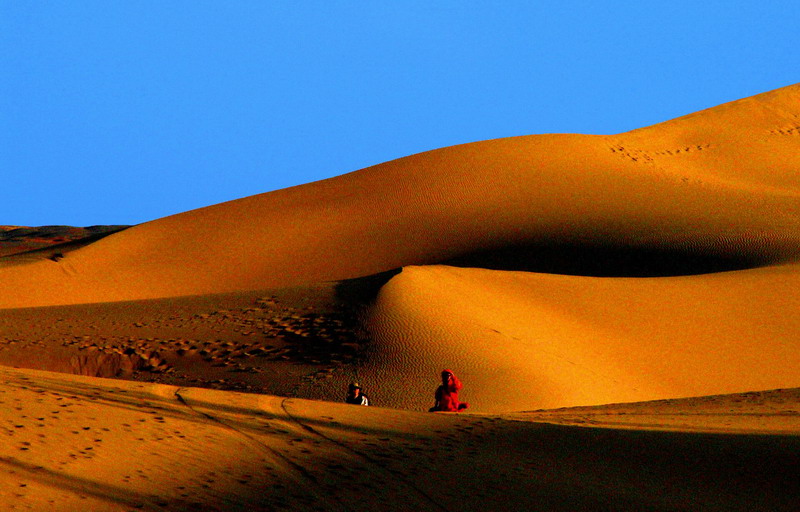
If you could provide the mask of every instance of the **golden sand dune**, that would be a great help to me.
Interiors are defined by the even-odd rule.
[[[466,383],[461,395],[476,412],[499,412],[747,391],[800,386],[799,324],[796,315],[786,314],[798,308],[796,264],[704,275],[651,278],[600,278],[436,266],[408,267],[383,285],[373,305],[361,314],[329,284],[288,289],[130,302],[0,310],[0,364],[102,376],[114,376],[186,386],[202,386],[340,401],[348,382],[359,379],[377,405],[423,411],[431,407],[440,369],[451,366]]]
[[[534,413],[533,418],[556,423],[551,425],[494,416],[440,415],[178,387],[0,368],[0,400],[5,409],[15,410],[0,422],[0,501],[6,509],[63,511],[198,510],[416,510],[423,511],[464,510],[793,510],[800,495],[795,481],[800,444],[798,436],[695,433],[630,432],[556,425],[563,416],[565,425],[594,418],[589,411]],[[759,417],[781,431],[773,405],[798,412],[800,398],[796,392],[749,397],[717,397],[713,402],[722,408],[738,403],[737,413],[724,416],[728,431],[739,430],[742,413]],[[666,407],[661,403],[648,417],[646,403],[639,406],[638,421],[651,421]],[[679,402],[668,404],[672,414],[691,413],[691,407]]]
[[[537,135],[494,140],[445,148],[400,159],[339,177],[204,208],[140,225],[81,249],[58,262],[43,261],[20,268],[0,269],[0,281],[8,292],[0,296],[0,308],[123,300],[265,288],[357,277],[408,265],[436,263],[486,250],[506,250],[517,246],[605,248],[718,258],[736,268],[795,258],[798,250],[798,170],[800,166],[800,85],[795,85],[640,130],[612,136],[568,135]],[[559,252],[547,259],[559,260]]]
[[[348,364],[336,377],[299,388],[298,395],[336,400],[349,377],[364,380],[380,404],[421,410],[427,408],[439,369],[454,366],[469,384],[463,392],[479,411],[504,411],[800,386],[796,285],[799,244],[800,85],[795,85],[631,132],[612,136],[536,135],[454,146],[409,157],[331,179],[201,209],[139,225],[67,254],[63,259],[0,268],[0,307],[11,308],[236,292],[357,277],[406,266],[381,291],[367,325],[371,342],[361,364]],[[223,343],[213,323],[168,335],[151,330],[145,360],[158,350],[201,350],[200,343]],[[238,330],[266,339],[280,337],[287,324],[251,330],[243,317]],[[84,325],[81,331],[56,328],[49,339],[94,337],[98,326]],[[16,338],[37,339],[36,322],[17,321],[6,313],[8,325],[29,325]],[[436,262],[501,269],[493,271],[417,266]],[[135,317],[118,340],[142,338]],[[212,364],[228,364],[214,354],[237,351],[210,347]],[[93,341],[96,347],[114,351],[114,343]],[[249,383],[266,390],[285,389],[260,382]],[[310,329],[295,325],[308,344]],[[190,307],[181,325],[190,326]],[[107,318],[121,314],[111,306]],[[498,398],[495,387],[507,388]],[[317,321],[298,316],[299,323]]]
[[[431,379],[443,367],[456,367],[466,386],[460,395],[478,410],[494,412],[692,396],[800,386],[800,321],[792,312],[800,308],[800,273],[796,264],[696,276],[618,279],[469,269],[438,266],[409,267],[383,287],[368,323],[373,337],[366,365],[360,369],[361,380],[374,383],[382,402],[398,407],[417,408],[432,396]],[[387,375],[402,375],[385,386]]]
[[[645,128],[613,136],[537,135],[466,144],[415,155],[328,180],[212,206],[143,224],[51,259],[44,252],[6,258],[0,268],[0,364],[133,379],[117,381],[0,367],[0,508],[42,510],[797,510],[799,391],[752,392],[800,385],[800,158],[800,84]],[[427,414],[441,368],[452,368],[466,384],[459,397],[471,404],[466,414]],[[338,405],[348,381],[360,380],[377,407]],[[654,400],[659,401],[539,412],[534,409]],[[192,385],[261,392],[246,394],[196,388]]]

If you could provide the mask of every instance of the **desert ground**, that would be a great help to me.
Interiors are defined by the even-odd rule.
[[[800,466],[800,267],[800,85],[794,85],[618,135],[543,134],[484,141],[421,153],[330,179],[224,203],[128,227],[0,226],[0,437],[0,509],[15,510],[798,510]],[[428,413],[442,368],[451,368],[465,384],[460,397],[471,405],[461,413]],[[359,381],[372,402],[371,408],[342,404],[348,382]]]

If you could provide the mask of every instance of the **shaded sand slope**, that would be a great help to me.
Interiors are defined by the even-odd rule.
[[[797,264],[785,264],[747,270],[702,275],[652,278],[599,278],[435,266],[407,267],[381,287],[373,306],[362,314],[331,283],[275,290],[125,302],[0,310],[0,364],[102,376],[112,376],[184,386],[199,386],[340,401],[349,381],[360,380],[375,405],[423,411],[431,407],[440,369],[452,367],[466,383],[461,397],[471,403],[471,411],[492,413],[556,407],[691,396],[800,386],[800,320],[793,313],[800,305]]]
[[[466,385],[460,396],[478,411],[506,411],[692,396],[800,386],[800,320],[794,313],[800,306],[800,273],[794,264],[697,276],[616,279],[468,269],[441,266],[407,267],[382,288],[368,323],[373,340],[366,361],[358,373],[381,403],[420,410],[431,406],[439,370],[453,367]]]
[[[555,510],[683,510],[768,511],[795,510],[800,493],[796,483],[800,446],[798,435],[740,435],[701,433],[622,431],[531,423],[494,416],[429,414],[160,385],[127,382],[0,368],[0,402],[10,413],[0,421],[0,509],[67,511],[194,510]],[[770,408],[751,405],[750,413],[770,415]]]
[[[113,233],[126,229],[128,226],[94,226],[87,228],[79,228],[64,226],[44,226],[36,228],[17,228],[9,230],[4,238],[0,232],[0,268],[29,264],[48,260],[52,262],[57,262],[73,251],[91,244]]]
[[[188,212],[137,226],[70,254],[60,262],[46,261],[0,270],[0,308],[124,300],[266,288],[362,276],[406,265],[435,263],[481,251],[532,244],[536,246],[602,246],[627,251],[639,249],[698,254],[734,261],[740,268],[796,258],[798,247],[798,171],[800,160],[800,85],[795,85],[640,130],[612,136],[570,135],[537,135],[478,142],[418,154],[331,179]]]
[[[407,267],[384,286],[365,318],[365,333],[356,325],[358,311],[338,298],[332,285],[130,302],[0,310],[0,364],[104,376],[117,376],[184,386],[192,385],[339,401],[349,381],[360,380],[375,404],[421,411],[430,408],[439,370],[452,366],[467,384],[461,396],[478,412],[498,412],[800,386],[799,320],[791,313],[799,307],[797,265],[782,265],[742,271],[666,278],[616,279],[509,272],[439,266]]]
[[[255,392],[286,396],[317,397],[339,401],[348,383],[356,377],[354,361],[359,358],[365,341],[359,333],[357,310],[340,300],[333,284],[320,284],[262,292],[244,292],[135,301],[0,310],[0,365],[64,372],[99,377],[115,377],[166,384]]]
[[[22,253],[29,253],[28,261],[36,258],[32,253],[37,254],[42,258],[50,257],[54,254],[67,252],[97,240],[112,233],[125,229],[128,226],[92,226],[88,227],[54,226],[26,227],[18,226],[0,226],[0,266],[4,263],[5,257]]]
[[[515,418],[525,421],[550,422],[562,425],[577,425],[644,430],[737,433],[789,434],[796,435],[800,432],[800,387],[727,395],[720,395],[656,401],[533,411],[503,417],[507,419]]]

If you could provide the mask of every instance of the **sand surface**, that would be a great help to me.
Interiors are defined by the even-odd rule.
[[[35,248],[18,235],[0,251],[0,434],[7,438],[0,446],[0,508],[18,510],[796,510],[798,499],[800,345],[800,172],[800,85],[795,85],[619,135],[530,135],[438,149],[325,180],[159,219],[94,240],[70,240],[61,252],[50,238]],[[460,397],[471,405],[465,414],[428,414],[441,368],[452,368],[465,384]],[[359,380],[376,408],[341,405],[346,385]]]
[[[382,400],[394,406],[412,408],[432,396],[431,380],[441,368],[456,367],[465,385],[461,395],[479,411],[506,412],[517,410],[649,400],[800,386],[800,321],[791,312],[799,309],[800,275],[795,264],[696,276],[616,279],[433,266],[409,267],[383,287],[367,321],[373,338],[361,374],[364,382],[384,383],[389,375],[401,376],[379,389]]]
[[[593,417],[590,411],[524,414],[517,417],[432,414],[248,394],[54,374],[40,371],[0,369],[0,401],[11,413],[0,424],[0,500],[11,510],[516,510],[793,510],[800,495],[796,482],[800,452],[800,436],[781,434],[796,427],[800,393],[795,390],[744,403],[737,396],[716,398],[715,408],[737,407],[731,414],[719,413],[709,432],[679,433],[573,427],[575,416]],[[748,432],[751,422],[744,415],[756,416],[772,426],[744,435],[719,434],[717,426],[724,422],[726,431]],[[660,409],[640,406],[637,423],[659,422]],[[692,404],[674,403],[672,413],[695,412]]]
[[[366,339],[359,326],[358,311],[337,295],[335,286],[322,284],[261,292],[246,292],[125,302],[0,310],[0,365],[64,372],[96,377],[112,377],[184,386],[195,386],[291,396],[318,396],[327,393],[338,400],[349,382],[358,378],[357,369]]]
[[[610,404],[600,406],[567,408],[535,411],[505,415],[504,418],[516,418],[524,421],[549,422],[562,425],[579,425],[642,430],[739,434],[780,434],[797,435],[800,430],[800,388],[792,388],[723,395],[717,395],[645,402]]]

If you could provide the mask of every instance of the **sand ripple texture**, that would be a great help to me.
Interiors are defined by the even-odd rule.
[[[440,369],[453,368],[465,384],[460,397],[471,404],[471,410],[497,412],[695,396],[800,386],[800,320],[792,312],[800,308],[800,275],[795,264],[716,274],[667,278],[615,279],[497,271],[439,266],[407,267],[382,288],[368,321],[372,339],[360,376],[382,404],[426,411],[432,404]]]

